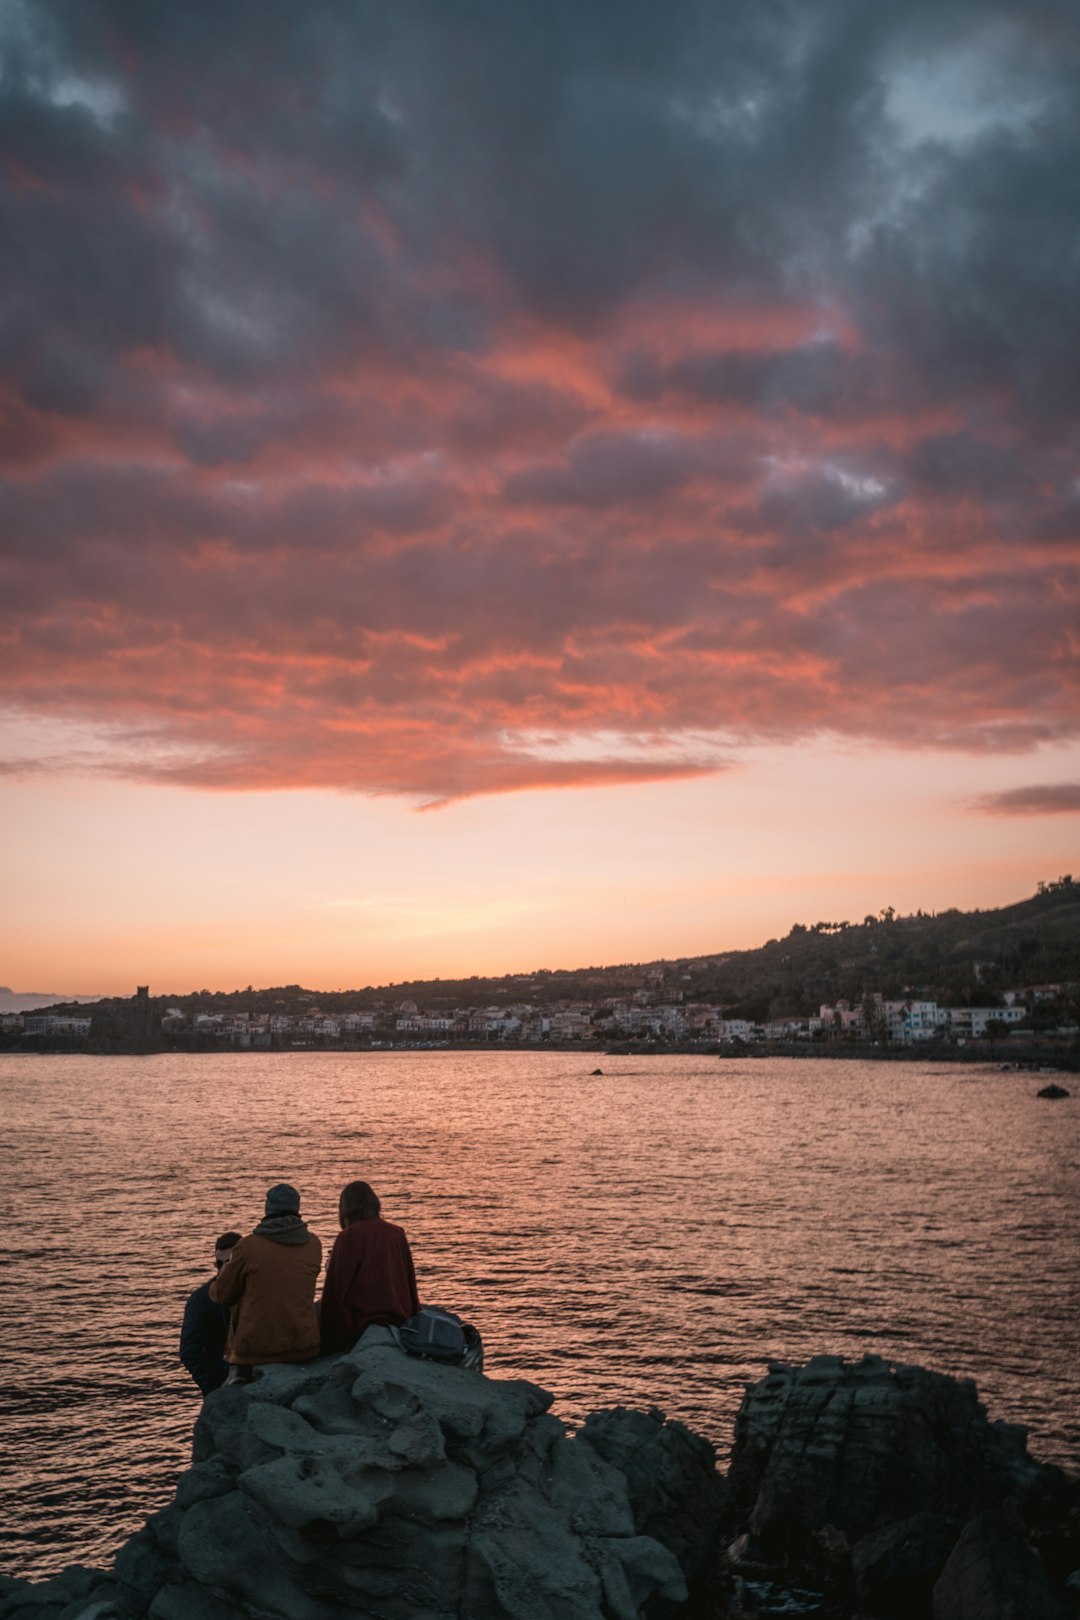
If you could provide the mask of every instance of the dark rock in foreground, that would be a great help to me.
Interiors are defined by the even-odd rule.
[[[1023,1427],[988,1420],[972,1382],[870,1356],[857,1363],[820,1355],[802,1367],[772,1366],[768,1378],[748,1389],[736,1421],[736,1440],[729,1477],[737,1509],[747,1527],[734,1561],[759,1576],[769,1568],[820,1588],[820,1613],[857,1615],[870,1620],[1061,1620],[1070,1572],[1080,1566],[1080,1484],[1030,1458]]]
[[[630,1620],[673,1613],[688,1593],[680,1556],[691,1570],[703,1566],[716,1538],[722,1490],[711,1446],[658,1414],[611,1412],[593,1415],[588,1443],[570,1437],[548,1410],[552,1396],[529,1382],[489,1380],[477,1373],[405,1356],[385,1329],[371,1329],[352,1353],[305,1368],[267,1367],[251,1385],[226,1388],[208,1396],[195,1431],[194,1466],[180,1478],[174,1501],[125,1544],[116,1558],[113,1586],[95,1620],[115,1613],[150,1620],[336,1620],[369,1615],[384,1620],[600,1620]],[[635,1502],[626,1475],[609,1458],[623,1459],[642,1485],[641,1457],[656,1474],[655,1496]],[[53,1620],[52,1595],[38,1586],[34,1617]],[[0,1615],[17,1615],[13,1593]]]
[[[1040,1098],[1058,1100],[1070,1097],[1070,1092],[1065,1088],[1056,1083],[1051,1083],[1041,1088],[1036,1094]]]
[[[179,1481],[175,1498],[120,1550],[112,1573],[76,1569],[41,1585],[0,1580],[0,1620],[637,1620],[739,1620],[765,1613],[816,1614],[823,1620],[1057,1620],[1080,1614],[1080,1483],[1029,1458],[1023,1428],[988,1421],[972,1383],[867,1356],[858,1364],[823,1355],[798,1368],[778,1365],[747,1393],[738,1417],[729,1485],[718,1473],[710,1444],[656,1410],[594,1412],[573,1439],[549,1412],[550,1396],[527,1382],[502,1381],[404,1356],[384,1330],[373,1328],[351,1354],[304,1368],[266,1368],[251,1386],[223,1389],[208,1398],[196,1429],[193,1466]]]
[[[930,1609],[934,1587],[949,1558],[961,1528],[957,1521],[923,1510],[912,1517],[865,1536],[852,1550],[854,1589],[860,1608],[882,1620],[907,1620]]]
[[[737,1418],[729,1483],[749,1519],[749,1528],[763,1543],[790,1547],[830,1524],[853,1543],[871,1531],[926,1511],[965,1520],[983,1507],[1029,1489],[1041,1473],[1026,1451],[1026,1430],[1018,1426],[988,1422],[973,1383],[911,1366],[895,1366],[873,1355],[853,1364],[833,1356],[818,1356],[800,1368],[773,1365],[767,1378],[748,1390]]]
[[[933,1620],[1003,1620],[1014,1616],[1016,1620],[1064,1620],[1065,1607],[1054,1591],[1044,1565],[1028,1543],[1020,1523],[1010,1514],[997,1507],[979,1514],[965,1527],[933,1591]]]
[[[667,1421],[658,1407],[646,1412],[619,1409],[589,1414],[576,1440],[587,1444],[626,1478],[636,1527],[675,1553],[688,1583],[698,1582],[708,1571],[715,1556],[719,1530],[730,1521],[731,1505],[728,1484],[717,1470],[715,1454],[709,1442],[678,1423]]]

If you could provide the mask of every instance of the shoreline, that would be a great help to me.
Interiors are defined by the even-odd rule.
[[[1026,1042],[1022,1045],[1002,1042],[973,1043],[961,1046],[952,1043],[922,1042],[902,1046],[838,1042],[762,1042],[736,1047],[722,1043],[621,1043],[612,1047],[590,1042],[487,1042],[483,1041],[363,1043],[344,1042],[304,1043],[255,1047],[226,1044],[137,1044],[102,1047],[86,1042],[25,1040],[0,1047],[0,1056],[162,1056],[201,1057],[215,1055],[283,1056],[318,1054],[416,1055],[460,1052],[578,1054],[594,1058],[696,1056],[742,1061],[781,1058],[880,1063],[902,1062],[997,1066],[1003,1071],[1034,1074],[1042,1072],[1080,1073],[1080,1044],[1063,1047]]]

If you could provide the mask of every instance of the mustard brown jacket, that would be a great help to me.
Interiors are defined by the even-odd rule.
[[[231,1258],[210,1285],[210,1299],[231,1309],[225,1356],[227,1363],[242,1365],[303,1362],[319,1356],[320,1332],[313,1299],[321,1265],[322,1247],[319,1239],[311,1234],[303,1243],[281,1243],[253,1233],[234,1246]]]

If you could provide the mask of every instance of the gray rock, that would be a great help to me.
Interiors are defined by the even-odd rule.
[[[577,1437],[619,1471],[627,1483],[636,1528],[675,1552],[688,1584],[698,1579],[711,1566],[720,1532],[730,1514],[731,1500],[727,1483],[717,1469],[715,1451],[709,1442],[676,1421],[668,1421],[657,1407],[646,1412],[618,1408],[589,1414]]]
[[[1042,1561],[1028,1545],[1014,1516],[1000,1509],[988,1509],[967,1523],[933,1591],[933,1620],[1064,1620],[1067,1610],[1054,1592]]]
[[[74,1565],[43,1582],[33,1582],[5,1576],[0,1578],[0,1617],[4,1620],[126,1620],[117,1586],[100,1570]]]
[[[114,1563],[114,1575],[122,1587],[129,1593],[131,1606],[136,1610],[145,1606],[160,1587],[174,1578],[180,1572],[176,1554],[163,1550],[147,1525],[130,1537],[117,1553]]]
[[[773,1365],[767,1378],[748,1389],[736,1420],[735,1441],[729,1478],[738,1506],[763,1544],[797,1550],[814,1533],[831,1524],[853,1543],[876,1530],[926,1511],[965,1520],[982,1508],[1011,1496],[1023,1498],[1039,1480],[1040,1468],[1027,1454],[1025,1429],[987,1420],[972,1382],[868,1356],[858,1363],[821,1355],[800,1368]]]
[[[247,1620],[247,1611],[241,1609],[196,1583],[185,1582],[163,1586],[155,1596],[149,1610],[149,1620]]]
[[[572,1438],[548,1411],[551,1395],[528,1382],[489,1380],[476,1372],[405,1356],[383,1329],[371,1329],[350,1354],[303,1369],[282,1369],[208,1396],[197,1428],[193,1466],[179,1481],[174,1502],[120,1551],[115,1575],[150,1620],[416,1620],[638,1620],[684,1599],[686,1587],[679,1561],[706,1521],[693,1497],[716,1471],[710,1447],[658,1414],[620,1414],[618,1423],[597,1421],[588,1444]],[[656,1501],[648,1504],[648,1458],[656,1468]],[[636,1474],[633,1501],[619,1458]]]
[[[115,1592],[107,1592],[102,1596],[102,1588],[98,1588],[96,1592],[85,1597],[78,1598],[60,1612],[59,1620],[127,1620],[127,1611]]]
[[[232,1477],[223,1461],[212,1457],[205,1462],[197,1464],[180,1477],[176,1488],[175,1505],[185,1511],[197,1501],[223,1495],[233,1488]]]

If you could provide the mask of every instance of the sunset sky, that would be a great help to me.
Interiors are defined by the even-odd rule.
[[[673,956],[759,944],[797,922],[1011,901],[1080,864],[1080,16],[1074,0],[867,3],[863,0],[487,0],[212,0],[0,0],[0,816],[4,837],[0,983],[25,991],[103,993],[297,982],[318,988]]]

